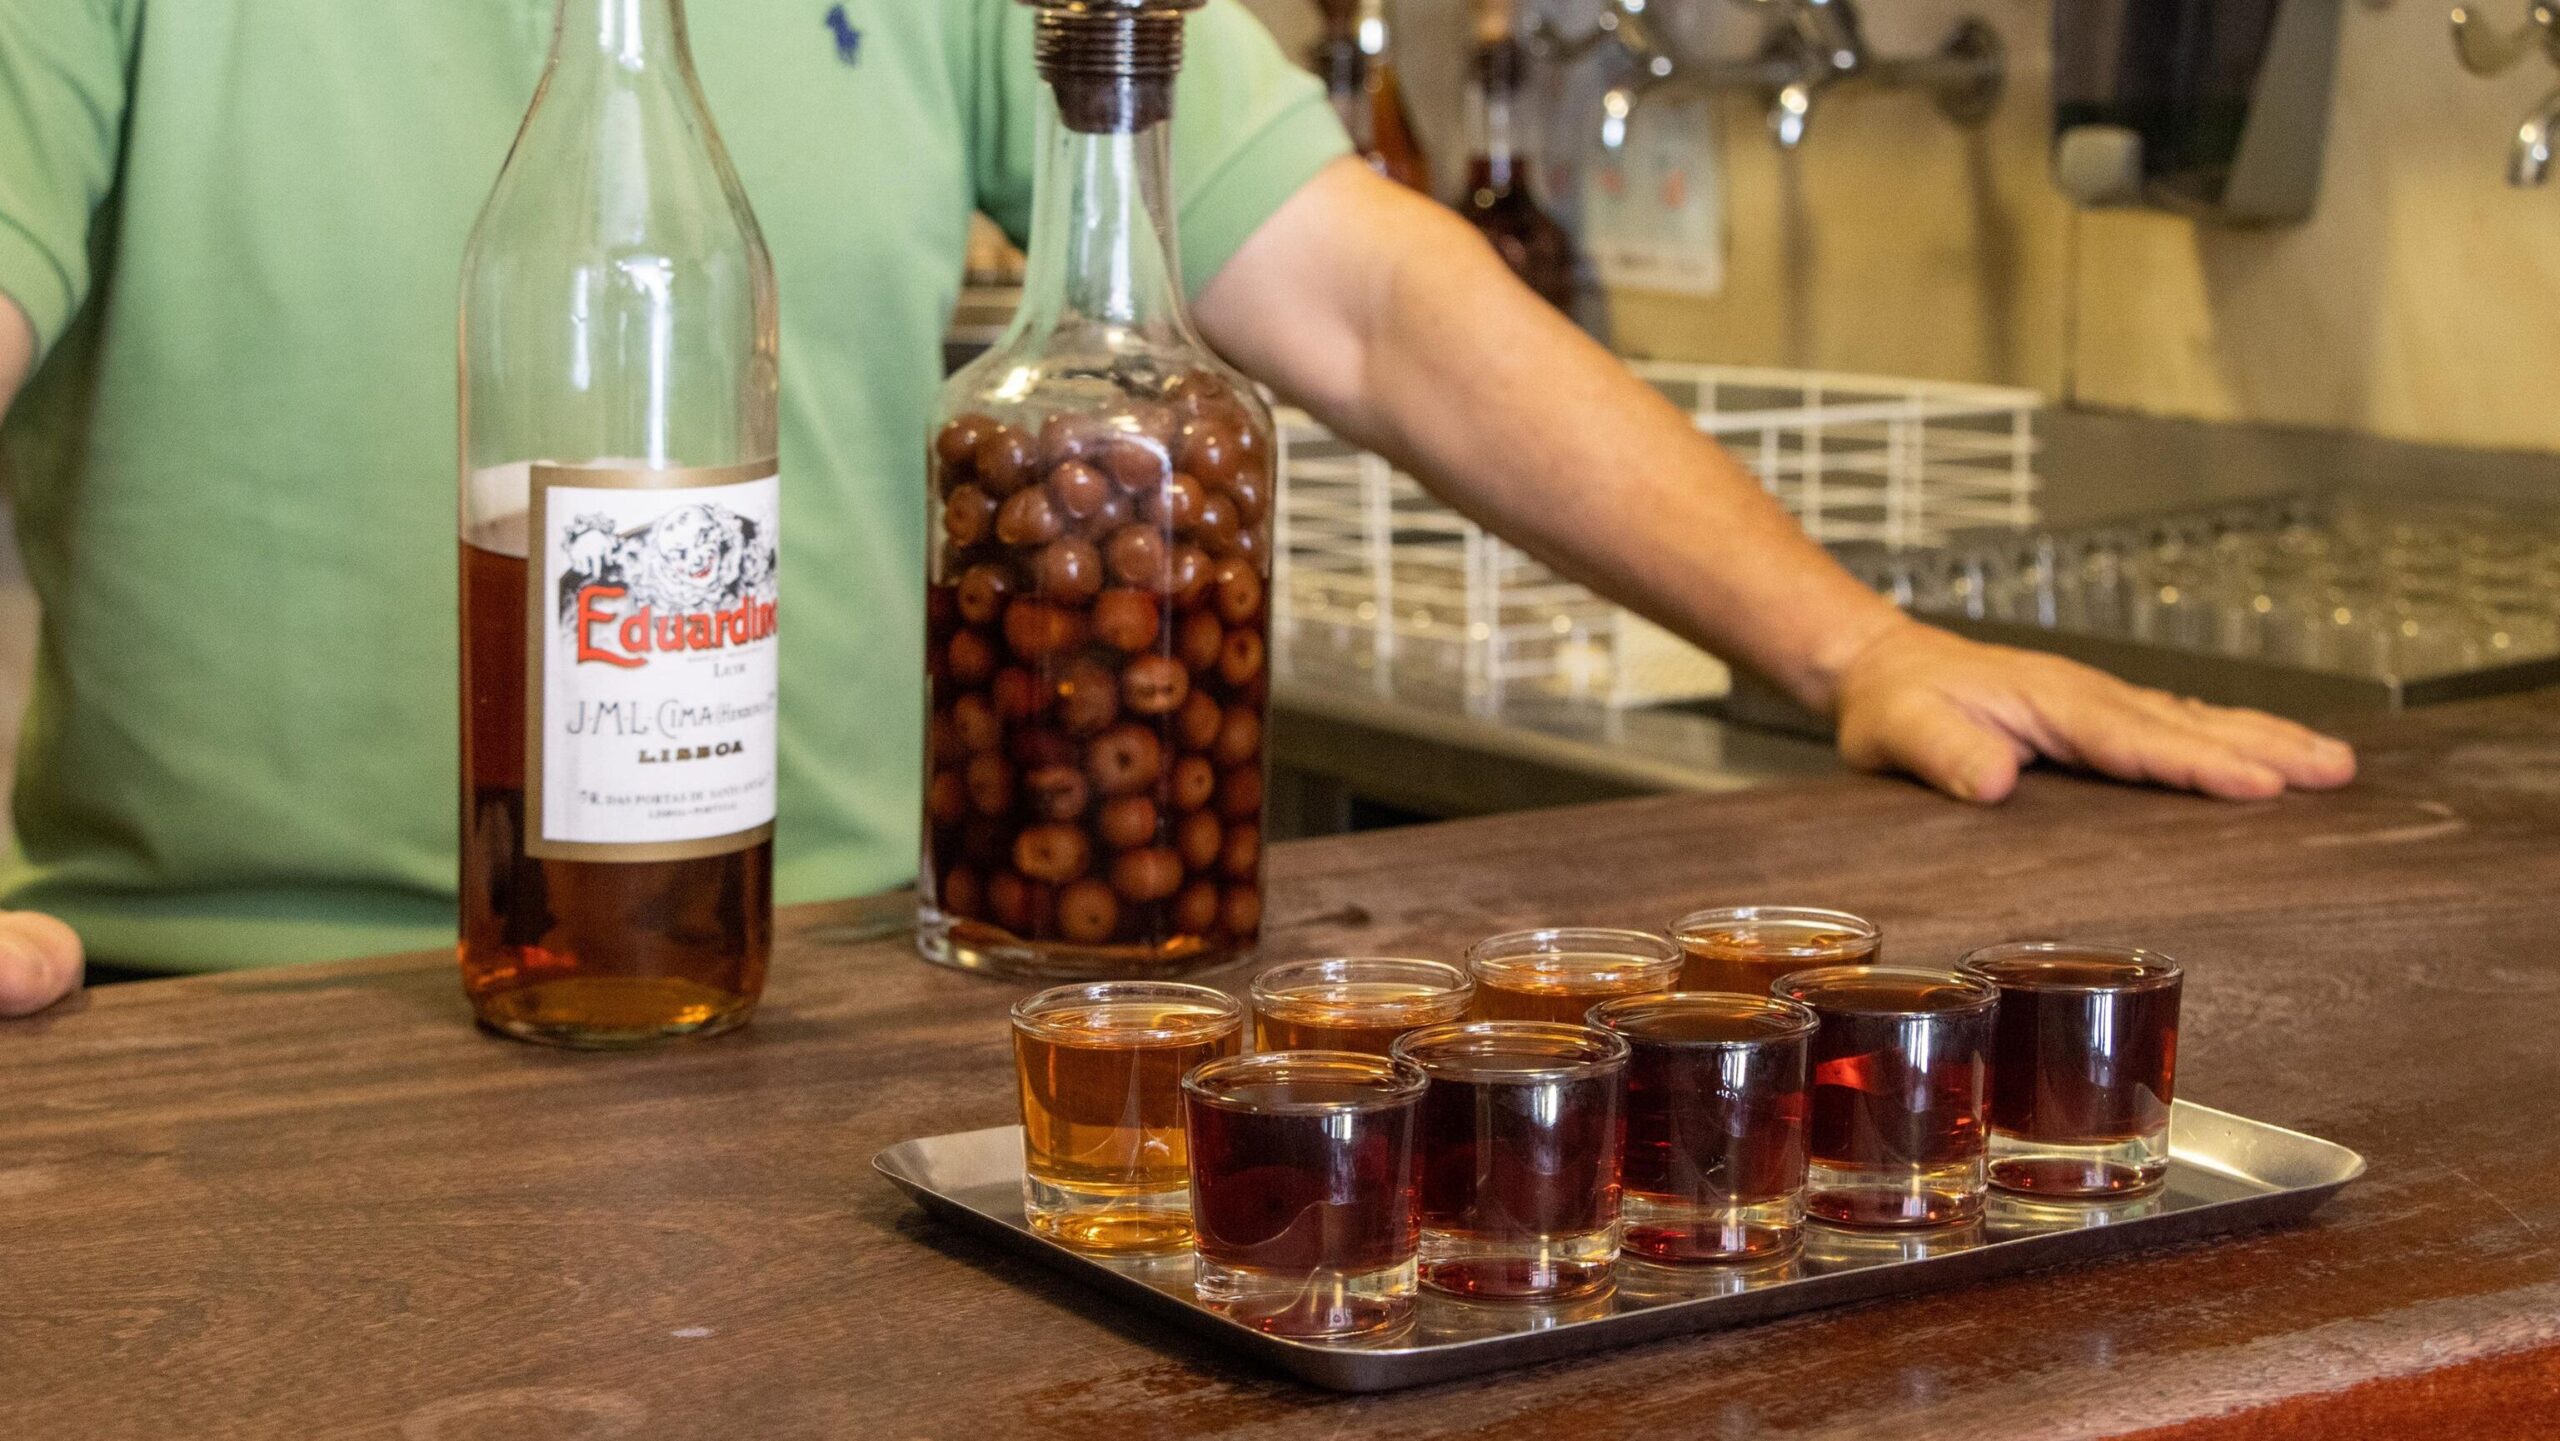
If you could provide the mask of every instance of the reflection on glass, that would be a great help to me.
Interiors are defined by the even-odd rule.
[[[1431,1344],[1533,1333],[1607,1317],[1619,1309],[1613,1292],[1605,1287],[1591,1294],[1556,1302],[1472,1301],[1437,1295],[1427,1296],[1411,1337],[1416,1344]]]
[[[1989,1194],[1984,1224],[1991,1240],[2007,1240],[2115,1224],[2158,1214],[2164,1209],[2164,1196],[2157,1191],[2134,1198],[2108,1201],[2044,1201],[1995,1190]]]
[[[1627,1311],[1680,1302],[1729,1296],[1801,1279],[1808,1274],[1794,1256],[1765,1263],[1711,1266],[1654,1264],[1623,1256],[1617,1268],[1618,1311]]]
[[[1978,1221],[1961,1225],[1922,1230],[1889,1230],[1841,1227],[1815,1221],[1806,1224],[1800,1261],[1808,1273],[1819,1275],[1894,1263],[1926,1260],[1981,1246],[1988,1241],[1985,1225]]]

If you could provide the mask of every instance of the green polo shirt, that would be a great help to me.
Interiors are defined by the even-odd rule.
[[[450,944],[456,872],[455,301],[461,249],[530,96],[549,41],[554,0],[0,0],[0,286],[33,320],[44,358],[0,435],[26,565],[45,606],[38,681],[17,769],[16,837],[0,903],[63,915],[101,959],[167,969],[234,967]],[[1031,69],[1031,14],[1011,0],[703,0],[689,17],[702,82],[775,257],[782,308],[784,564],[793,616],[783,638],[778,889],[785,902],[858,894],[913,876],[918,816],[925,431],[973,206],[1020,233],[1028,217],[1040,83]],[[1175,139],[1182,265],[1195,289],[1345,142],[1320,92],[1231,0],[1192,17]]]

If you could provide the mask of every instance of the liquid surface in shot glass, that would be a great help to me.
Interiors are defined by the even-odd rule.
[[[2147,1191],[2165,1176],[2181,990],[2177,967],[2162,957],[2103,948],[2029,944],[1989,948],[1968,958],[1964,968],[2000,986],[1992,1076],[1993,1184],[2027,1195],[2102,1197]]]
[[[1664,938],[1649,933],[1596,928],[1512,932],[1480,942],[1469,954],[1469,968],[1477,987],[1468,1015],[1475,1020],[1533,1021],[1579,1026],[1592,1004],[1612,998],[1672,989],[1680,974],[1681,950]]]
[[[1054,1215],[1032,1215],[1035,1230],[1087,1250],[1132,1252],[1177,1249],[1191,1239],[1188,1216],[1161,1204],[1168,1195],[1178,1200],[1189,1183],[1179,1084],[1184,1073],[1203,1061],[1237,1052],[1242,1018],[1235,1009],[1176,999],[1103,999],[1047,1009],[1014,1031],[1025,1135],[1025,1163],[1028,1182],[1081,1203]]]
[[[1462,970],[1438,962],[1384,958],[1338,958],[1273,966],[1256,977],[1252,987],[1257,1051],[1335,1050],[1384,1056],[1396,1038],[1419,1027],[1459,1019],[1470,1002],[1474,985]]]
[[[1880,952],[1881,936],[1875,925],[1849,913],[1810,908],[1754,906],[1699,911],[1676,922],[1671,932],[1686,954],[1679,990],[1765,995],[1780,977],[1821,966],[1872,963]]]
[[[1816,1010],[1821,1022],[1813,1042],[1809,1212],[1822,1219],[1853,1225],[1926,1226],[1974,1219],[1981,1212],[1986,1144],[1985,1120],[1994,989],[1986,982],[1948,972],[1885,967],[1846,967],[1792,975],[1779,985],[1781,993]]]
[[[1421,1279],[1436,1289],[1464,1296],[1555,1299],[1606,1285],[1616,1252],[1624,1042],[1581,1027],[1464,1023],[1417,1031],[1397,1044],[1397,1054],[1415,1062],[1431,1077],[1420,1115],[1420,1208],[1424,1235]]]

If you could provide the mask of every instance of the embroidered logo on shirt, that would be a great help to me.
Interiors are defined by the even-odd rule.
[[[825,21],[833,36],[839,58],[844,65],[851,66],[858,64],[861,52],[862,34],[851,21],[843,4],[838,3],[826,13]]]

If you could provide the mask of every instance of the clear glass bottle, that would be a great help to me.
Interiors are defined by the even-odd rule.
[[[460,480],[462,765],[459,953],[466,989],[483,1024],[524,1039],[591,1047],[636,1045],[743,1024],[761,992],[771,937],[778,537],[776,300],[768,253],[714,128],[687,51],[681,0],[560,0],[551,55],[528,115],[470,242],[462,278]]]
[[[1471,151],[1468,177],[1457,208],[1494,246],[1517,276],[1561,311],[1572,312],[1576,258],[1571,237],[1534,199],[1529,163],[1522,154],[1514,124],[1526,55],[1518,42],[1504,31],[1481,37],[1474,58],[1474,78],[1469,93],[1468,129]]]
[[[1269,414],[1249,384],[1214,358],[1186,317],[1173,242],[1169,160],[1172,91],[1188,0],[1080,0],[1042,8],[1035,43],[1051,95],[1039,121],[1039,169],[1024,302],[1003,340],[947,384],[930,441],[929,706],[918,942],[927,959],[974,969],[1061,978],[1151,977],[1213,965],[1251,949],[1259,938],[1273,440]]]

